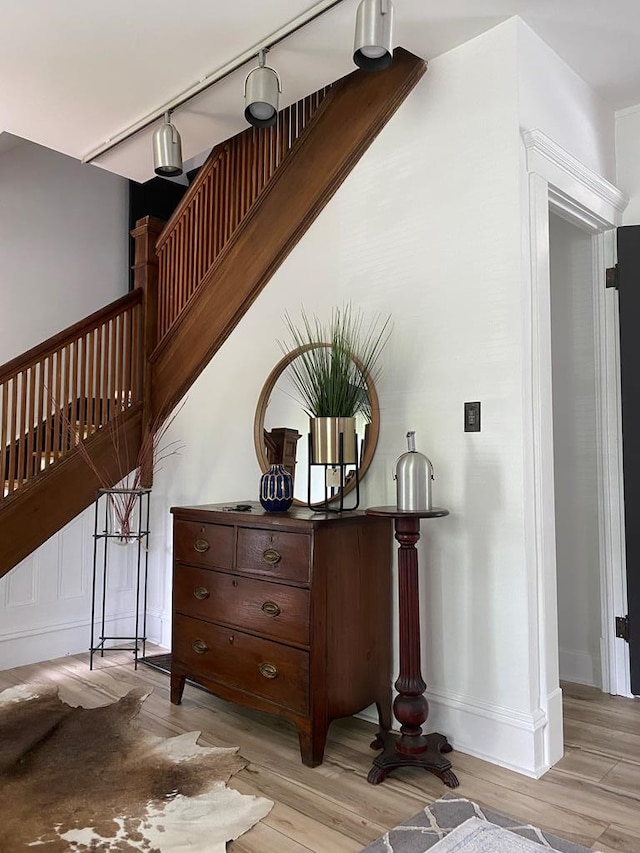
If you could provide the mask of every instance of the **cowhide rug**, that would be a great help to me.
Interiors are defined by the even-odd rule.
[[[226,841],[236,838],[269,813],[273,804],[265,799],[243,795],[225,786],[230,776],[247,765],[234,748],[206,748],[197,745],[198,731],[166,739],[144,733],[133,721],[149,692],[134,689],[114,704],[92,709],[72,707],[60,700],[56,686],[20,686],[0,692],[0,849],[1,853],[92,851],[143,851],[147,853],[225,853]]]

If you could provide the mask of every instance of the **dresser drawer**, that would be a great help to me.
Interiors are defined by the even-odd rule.
[[[273,530],[238,528],[236,567],[238,571],[254,572],[272,577],[308,583],[310,576],[311,540],[308,534],[282,532]]]
[[[231,568],[232,564],[234,537],[234,528],[231,526],[176,520],[174,526],[174,556],[176,560],[207,566],[222,568]]]
[[[177,614],[174,618],[172,657],[177,667],[183,667],[188,673],[218,682],[258,696],[299,713],[309,713],[309,653],[206,622]]]
[[[174,579],[174,609],[183,614],[216,622],[222,622],[280,641],[305,645],[309,645],[309,617],[310,595],[308,590],[260,580],[176,564]]]

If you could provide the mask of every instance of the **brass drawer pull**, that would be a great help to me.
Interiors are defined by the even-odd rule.
[[[209,590],[204,587],[200,586],[194,589],[193,594],[196,599],[201,601],[207,599],[210,595]]]
[[[209,541],[202,539],[197,539],[194,544],[194,548],[197,552],[202,554],[207,552],[210,547]]]
[[[281,609],[275,602],[271,601],[265,601],[261,608],[263,613],[268,616],[273,617],[277,617],[281,613]]]
[[[259,669],[262,676],[268,679],[274,679],[278,676],[278,671],[276,666],[270,663],[264,663],[260,664]]]
[[[264,561],[273,566],[277,564],[281,559],[281,554],[274,549],[269,549],[265,550],[262,555]]]
[[[193,651],[198,654],[204,654],[209,651],[209,648],[204,641],[198,639],[193,642],[192,647]]]

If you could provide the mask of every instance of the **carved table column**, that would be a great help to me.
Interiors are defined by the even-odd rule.
[[[393,704],[394,715],[400,724],[400,735],[380,730],[372,744],[372,748],[384,751],[373,760],[373,766],[367,777],[368,782],[375,784],[381,783],[392,769],[404,766],[422,767],[438,776],[448,787],[455,788],[460,783],[451,768],[451,762],[442,754],[453,751],[445,736],[437,733],[424,734],[422,728],[428,717],[428,704],[424,694],[426,686],[421,673],[420,650],[420,636],[417,543],[420,537],[420,519],[448,516],[448,510],[439,508],[417,512],[399,511],[393,506],[368,508],[366,514],[394,518],[395,537],[399,544],[398,554],[400,670],[394,686],[398,692]]]

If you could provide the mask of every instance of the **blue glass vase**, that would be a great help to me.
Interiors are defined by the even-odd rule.
[[[281,464],[271,465],[269,470],[261,477],[259,499],[261,504],[266,511],[273,512],[283,512],[289,509],[293,501],[293,477]]]

